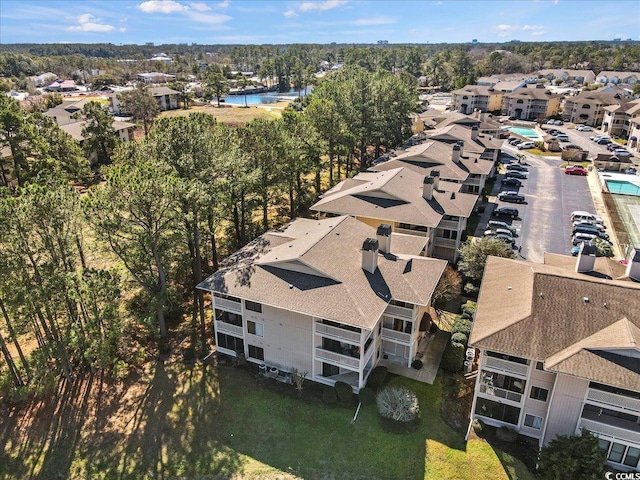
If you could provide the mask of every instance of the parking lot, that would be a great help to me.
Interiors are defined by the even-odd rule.
[[[492,194],[497,195],[500,191],[515,190],[525,196],[525,203],[510,203],[499,201],[494,195],[489,199],[496,204],[491,209],[504,206],[511,206],[519,209],[519,218],[512,221],[505,218],[499,218],[519,228],[515,249],[520,247],[520,256],[535,262],[542,262],[545,251],[550,253],[569,254],[572,248],[571,237],[572,230],[570,215],[572,211],[579,210],[594,211],[594,205],[585,176],[567,175],[559,167],[562,162],[560,158],[548,159],[518,150],[506,144],[503,148],[504,163],[517,162],[516,154],[525,154],[524,163],[528,164],[528,179],[523,180],[520,188],[500,185],[505,173],[499,174]],[[481,231],[487,222],[484,217],[477,231]],[[589,135],[585,135],[588,143]]]

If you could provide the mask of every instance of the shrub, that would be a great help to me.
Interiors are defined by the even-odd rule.
[[[459,318],[465,319],[471,321],[472,321],[472,315],[467,312],[462,312],[464,313],[460,314]]]
[[[383,386],[386,378],[387,372],[387,368],[384,366],[376,366],[371,373],[369,377],[367,382],[367,386],[373,389],[374,391],[378,389]]]
[[[419,406],[417,396],[411,391],[404,387],[387,387],[380,391],[376,397],[376,402],[380,416],[397,422],[408,423],[416,420],[419,412]]]
[[[367,387],[363,387],[358,394],[359,400],[365,406],[374,404],[376,400],[375,399],[375,395],[372,389]]]
[[[482,420],[475,418],[472,423],[472,427],[474,431],[479,436],[482,432],[484,427],[484,423]]]
[[[452,334],[459,333],[463,333],[468,338],[471,332],[472,327],[472,323],[470,320],[459,317],[455,320],[452,329]]]
[[[335,388],[328,387],[323,390],[322,400],[327,404],[332,405],[336,404],[337,400],[337,394]]]
[[[417,359],[412,362],[412,368],[419,370],[423,367],[423,362],[419,359]]]
[[[477,295],[479,291],[479,287],[470,282],[469,282],[465,284],[463,288],[464,292],[470,295]]]
[[[466,302],[461,308],[462,314],[467,313],[472,320],[474,316],[476,311],[476,304],[473,302]]]
[[[444,369],[449,372],[454,373],[460,371],[463,367],[464,363],[465,345],[460,343],[454,342],[450,342],[447,346],[444,352],[441,364]]]
[[[352,400],[353,392],[351,385],[345,382],[339,381],[335,383],[334,387],[338,400],[343,403],[348,403]]]
[[[498,429],[496,433],[496,437],[500,440],[511,443],[516,442],[518,434],[515,430],[505,426],[503,426]]]
[[[451,337],[451,342],[454,343],[459,343],[465,345],[467,344],[468,340],[468,338],[464,333],[460,332],[455,332]]]

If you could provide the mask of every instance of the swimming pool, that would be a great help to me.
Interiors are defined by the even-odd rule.
[[[538,133],[534,130],[529,128],[517,127],[505,127],[505,129],[510,131],[511,132],[521,136],[533,139],[540,140],[541,140],[541,138]]]
[[[608,189],[610,193],[617,194],[637,196],[640,196],[640,185],[632,183],[628,181],[618,180],[606,180],[607,189]]]

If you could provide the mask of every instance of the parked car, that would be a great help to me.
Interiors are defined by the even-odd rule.
[[[488,224],[488,228],[493,229],[505,229],[510,231],[513,237],[514,236],[516,235],[517,229],[516,227],[505,222],[496,220],[489,220],[487,226]]]
[[[519,150],[526,149],[531,149],[535,147],[535,143],[533,142],[526,141],[518,144],[516,146]]]
[[[597,141],[598,139],[605,138],[609,138],[605,135],[595,135],[588,138],[593,141]]]
[[[565,123],[561,120],[554,120],[553,123],[553,125],[560,126],[564,124]]]
[[[612,151],[616,149],[621,148],[619,144],[615,143],[611,143],[606,146],[607,150]]]
[[[630,157],[631,155],[632,154],[628,151],[624,149],[615,149],[614,151],[613,149],[613,154],[619,157]]]
[[[501,240],[511,245],[512,247],[515,243],[515,239],[512,237],[508,235],[502,234],[491,234],[489,235],[485,235],[485,237],[492,238],[496,238]]]
[[[516,171],[511,170],[506,172],[505,177],[509,178],[526,179],[528,178],[526,174],[524,172]]]
[[[573,246],[570,253],[571,253],[572,256],[576,256],[579,254],[580,248],[580,244]]]
[[[506,235],[510,237],[515,238],[515,236],[511,231],[507,229],[497,228],[491,228],[493,229],[488,229],[484,231],[484,236],[502,235]]]
[[[577,126],[576,129],[578,131],[592,131],[592,127],[591,127],[587,125],[579,125],[581,126]]]
[[[515,145],[521,142],[522,140],[516,137],[513,137],[508,139],[508,143],[511,145]]]
[[[572,222],[579,221],[589,221],[598,223],[602,224],[603,222],[602,218],[589,212],[583,211],[573,211],[571,214],[571,218]]]
[[[519,214],[519,210],[513,207],[509,207],[505,206],[506,207],[500,207],[494,210],[493,210],[491,215],[494,217],[498,217],[505,216],[514,219],[518,218]]]
[[[565,150],[572,150],[570,149],[582,150],[582,148],[581,147],[574,144],[567,144],[569,145],[564,145],[563,148]]]
[[[522,182],[518,179],[509,177],[502,180],[501,183],[502,185],[514,187],[520,187],[522,186]]]
[[[610,139],[606,138],[601,138],[597,140],[596,139],[596,143],[602,145],[607,145],[612,143],[612,141]]]
[[[519,163],[511,163],[506,165],[506,169],[509,170],[513,170],[517,171],[528,172],[528,168],[526,166],[518,164]]]
[[[561,142],[569,142],[569,138],[568,135],[564,134],[558,134],[554,137]]]
[[[583,233],[576,233],[572,238],[572,243],[574,246],[586,241],[591,241],[596,238],[596,235]]]
[[[594,227],[586,226],[575,226],[572,232],[572,236],[573,235],[580,233],[590,234],[605,240],[609,240],[610,237],[607,233],[603,232],[598,229]]]
[[[606,226],[601,223],[594,222],[590,221],[577,221],[573,222],[573,228],[580,226],[588,226],[596,228],[600,231],[606,230]]]
[[[585,175],[585,177],[588,173],[587,169],[586,169],[580,165],[575,165],[564,168],[564,172],[565,174],[574,175]]]
[[[498,194],[497,198],[502,201],[508,202],[519,203],[525,203],[525,196],[515,191],[506,191]]]

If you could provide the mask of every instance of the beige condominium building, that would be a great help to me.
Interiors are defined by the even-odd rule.
[[[603,124],[609,106],[618,106],[627,102],[615,93],[592,91],[585,91],[576,96],[567,96],[564,103],[562,115],[563,120],[567,122],[592,126],[599,126]]]
[[[323,195],[321,200],[310,208],[324,215],[350,215],[375,228],[382,224],[389,224],[395,234],[418,236],[423,240],[421,255],[437,257],[453,262],[457,260],[460,243],[465,232],[468,219],[471,215],[477,200],[477,194],[460,193],[461,184],[441,180],[438,170],[432,170],[429,175],[424,175],[405,167],[399,167],[394,169],[371,172],[363,172],[340,183]]]
[[[453,103],[455,111],[465,114],[470,114],[478,110],[485,112],[500,110],[502,100],[503,92],[494,88],[493,86],[472,85],[468,85],[453,92]]]
[[[308,373],[307,378],[328,385],[341,381],[349,383],[356,392],[364,386],[371,371],[381,359],[409,367],[415,356],[424,325],[433,292],[446,266],[446,261],[419,256],[424,241],[418,237],[393,235],[389,225],[381,225],[376,229],[348,215],[320,220],[297,219],[279,229],[267,232],[224,261],[221,269],[200,284],[198,288],[212,293],[217,351],[233,356],[241,353],[250,361],[277,372],[290,372],[294,369]]]
[[[560,110],[561,95],[555,94],[546,89],[540,84],[536,84],[504,95],[502,103],[502,113],[509,116],[518,119],[535,121],[536,120],[546,118],[556,114]]]
[[[607,258],[595,256],[595,247],[589,244],[583,246],[578,258],[546,253],[543,265],[522,260],[489,257],[482,282],[470,343],[479,351],[478,372],[471,415],[471,419],[480,419],[490,425],[509,427],[524,435],[537,438],[541,447],[559,435],[578,435],[585,428],[597,436],[610,464],[620,469],[638,470],[640,457],[640,259],[640,250],[634,250],[627,266]]]

